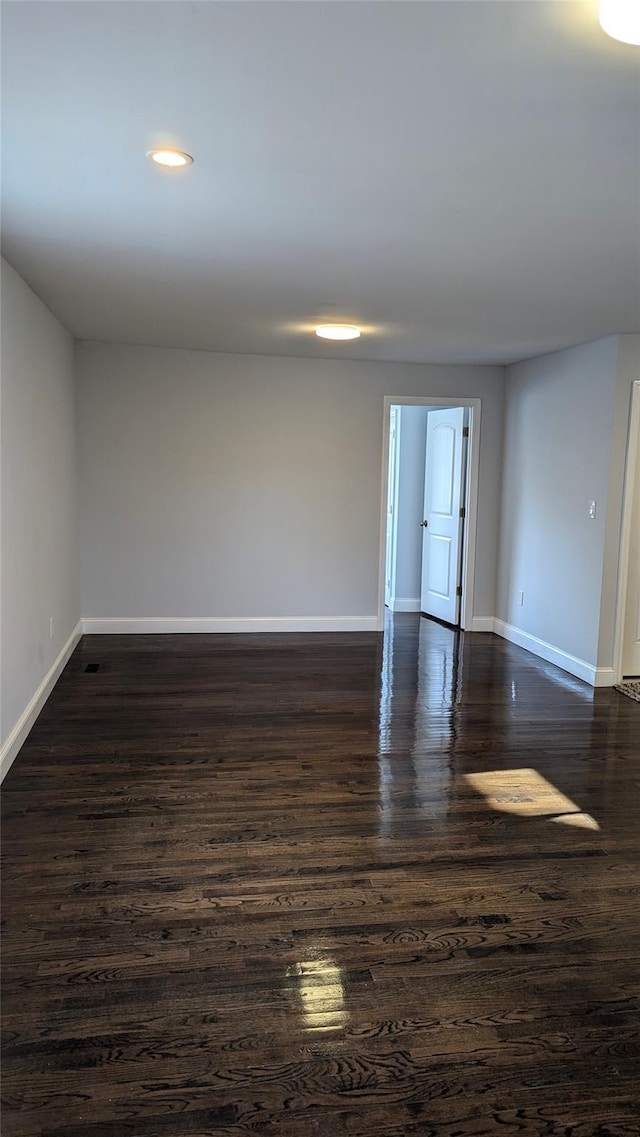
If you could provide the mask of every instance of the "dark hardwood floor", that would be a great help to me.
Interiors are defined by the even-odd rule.
[[[385,635],[320,635],[84,637],[3,786],[4,846],[3,1137],[217,1137],[246,1134],[276,1137],[463,1137],[499,1134],[619,1137],[640,1134],[640,705],[609,689],[596,691],[491,634],[466,635],[405,615]]]

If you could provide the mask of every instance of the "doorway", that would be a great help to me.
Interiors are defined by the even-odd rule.
[[[630,417],[626,461],[618,584],[618,594],[615,638],[616,642],[614,669],[616,683],[623,679],[640,678],[640,381],[635,381],[632,386]]]
[[[420,611],[465,629],[472,629],[479,464],[480,399],[469,398],[387,396],[384,401],[378,629],[384,628],[385,605],[393,611]],[[402,550],[406,552],[404,569]]]

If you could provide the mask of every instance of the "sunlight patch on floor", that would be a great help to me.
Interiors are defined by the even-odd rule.
[[[593,817],[581,811],[580,807],[533,768],[488,771],[463,775],[466,782],[483,797],[489,806],[495,810],[528,817],[547,817],[557,823],[598,830],[599,826]]]
[[[554,822],[576,827],[585,828],[596,830],[601,829],[598,823],[591,815],[581,812],[577,812],[551,817],[550,820]]]

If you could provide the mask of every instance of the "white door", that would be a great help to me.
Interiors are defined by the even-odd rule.
[[[463,474],[464,446],[464,407],[454,407],[429,412],[427,422],[423,527],[421,588],[421,611],[453,624],[459,623],[460,603],[458,588],[461,575]]]
[[[389,454],[387,496],[386,529],[385,600],[385,606],[391,606],[395,592],[396,528],[397,466],[399,423],[398,408],[392,405],[390,413]]]
[[[623,647],[622,666],[623,676],[640,676],[640,443],[636,449],[635,464],[635,473],[629,471],[633,479],[632,502],[632,516],[630,538],[626,601],[623,634]]]

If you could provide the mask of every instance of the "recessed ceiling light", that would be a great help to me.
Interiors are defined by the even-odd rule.
[[[159,165],[169,168],[178,168],[192,165],[194,160],[189,154],[178,150],[163,148],[157,148],[149,151],[147,155],[150,159]]]
[[[611,37],[628,44],[640,46],[640,5],[637,0],[600,0],[599,20],[602,28]]]
[[[354,325],[340,324],[328,324],[316,327],[315,334],[321,338],[333,340],[348,340],[360,338],[361,333],[360,329]]]

